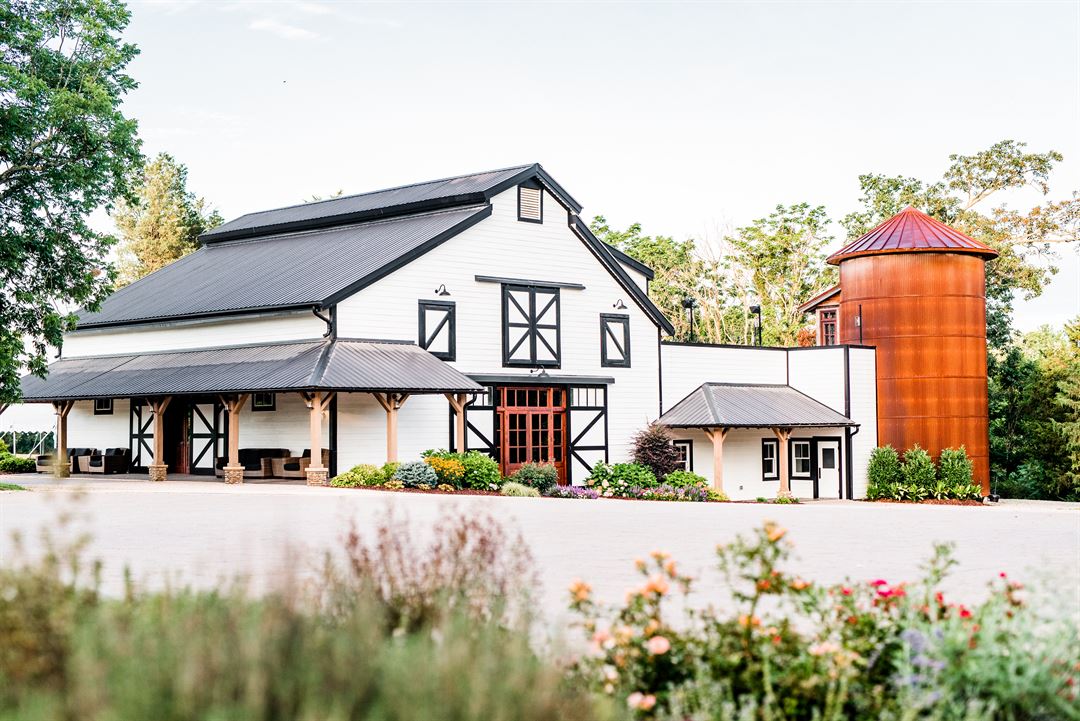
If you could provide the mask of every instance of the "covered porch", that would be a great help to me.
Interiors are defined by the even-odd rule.
[[[835,477],[836,498],[850,497],[850,477],[850,437],[859,426],[849,418],[788,385],[707,383],[696,389],[661,416],[659,423],[671,429],[676,436],[676,444],[689,443],[690,465],[694,462],[693,435],[703,434],[708,446],[708,463],[691,469],[710,479],[714,488],[734,498],[739,496],[724,485],[730,479],[739,484],[739,489],[753,489],[742,497],[771,496],[778,498],[794,498],[792,483],[799,483],[802,490],[813,489],[809,497],[817,498],[826,472]],[[725,451],[733,439],[738,441],[727,456]]]
[[[53,404],[57,421],[57,458],[68,460],[72,446],[84,454],[58,464],[59,473],[106,472],[107,456],[127,452],[126,472],[144,472],[150,480],[163,481],[172,473],[219,475],[228,483],[241,483],[246,479],[302,479],[312,485],[324,485],[337,468],[337,403],[378,405],[385,438],[385,461],[398,460],[400,411],[412,397],[442,398],[452,417],[452,444],[459,447],[465,435],[465,404],[483,387],[421,348],[407,342],[328,339],[311,341],[65,359],[53,363],[46,379],[28,376],[22,382],[24,401]],[[370,426],[371,414],[363,419]]]

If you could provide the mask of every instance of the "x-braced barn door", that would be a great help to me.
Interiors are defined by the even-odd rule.
[[[483,392],[474,394],[465,407],[466,419],[466,450],[478,450],[499,461],[499,446],[497,442],[497,420],[495,410],[496,392],[494,386],[486,386]],[[452,407],[449,411],[449,448],[453,446],[456,429],[454,413]]]
[[[189,406],[191,415],[189,427],[191,431],[190,444],[190,471],[196,474],[213,475],[216,461],[223,453],[227,435],[227,414],[223,405],[217,400],[193,403]]]
[[[147,466],[154,462],[154,418],[151,407],[142,399],[131,399],[130,406],[130,418],[129,422],[130,432],[131,466],[133,471],[146,472]]]
[[[558,472],[560,484],[566,484],[566,392],[563,388],[549,387],[505,387],[499,389],[501,399],[497,410],[500,424],[500,463],[503,476],[509,476],[525,463],[549,463],[555,466]]]
[[[568,478],[571,483],[576,480],[583,481],[589,474],[596,463],[608,461],[607,386],[579,386],[569,388],[568,423],[569,446],[568,451]]]

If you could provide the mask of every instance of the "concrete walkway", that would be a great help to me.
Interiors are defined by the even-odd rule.
[[[714,546],[772,519],[788,528],[798,556],[797,572],[819,582],[884,578],[894,582],[916,577],[934,541],[955,541],[959,566],[945,588],[959,600],[977,600],[1000,571],[1035,585],[1045,581],[1062,604],[1080,609],[1080,504],[1006,501],[994,506],[926,506],[827,501],[789,505],[669,503],[607,500],[589,501],[411,494],[364,490],[317,488],[282,482],[229,486],[209,478],[151,484],[142,477],[73,479],[59,483],[45,476],[0,477],[31,488],[28,492],[0,492],[0,559],[10,556],[12,531],[27,533],[31,549],[41,547],[34,534],[44,525],[53,525],[60,511],[75,509],[81,525],[93,535],[92,554],[104,560],[106,591],[119,592],[125,565],[143,582],[157,585],[168,579],[201,587],[238,574],[248,575],[259,588],[286,574],[285,559],[311,559],[334,546],[352,520],[362,529],[392,505],[422,527],[429,527],[447,508],[487,512],[519,528],[536,560],[544,588],[545,611],[557,617],[565,606],[565,589],[575,577],[589,581],[603,598],[620,599],[627,588],[638,583],[632,561],[655,549],[670,551],[684,569],[701,576],[701,602],[717,596],[721,586],[713,564]]]

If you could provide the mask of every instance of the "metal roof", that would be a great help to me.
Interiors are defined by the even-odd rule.
[[[793,388],[787,385],[706,383],[696,389],[660,417],[659,423],[672,427],[695,428],[727,427],[732,428],[814,427],[840,427],[857,425],[851,419]]]
[[[798,307],[798,312],[806,312],[813,309],[819,305],[841,293],[841,286],[837,284],[820,292]]]
[[[887,220],[830,256],[826,262],[836,265],[842,260],[867,255],[910,252],[951,252],[977,254],[989,260],[998,256],[997,251],[910,206]]]
[[[337,339],[178,351],[62,359],[50,365],[46,379],[30,375],[22,377],[23,400],[29,402],[80,399],[268,391],[326,390],[368,392],[373,391],[401,391],[415,393],[476,392],[483,388],[466,376],[412,343]]]
[[[168,318],[207,316],[264,309],[322,306],[336,296],[358,289],[491,214],[491,206],[469,207],[313,231],[283,234],[252,241],[234,241],[205,246],[109,296],[97,312],[81,311],[77,327],[92,327]]]
[[[207,244],[238,237],[251,237],[304,228],[321,227],[461,205],[486,203],[492,196],[529,178],[536,177],[556,196],[575,212],[580,212],[581,206],[536,163],[458,176],[314,202],[246,214],[203,234],[200,239]]]

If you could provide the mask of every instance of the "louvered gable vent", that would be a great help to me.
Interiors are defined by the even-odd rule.
[[[519,220],[524,221],[542,223],[542,191],[540,187],[532,187],[528,184],[518,185],[518,212]]]

